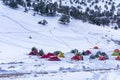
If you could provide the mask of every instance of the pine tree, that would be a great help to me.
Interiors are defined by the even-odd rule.
[[[70,21],[70,16],[65,14],[63,14],[59,20],[61,24],[68,24]]]
[[[14,8],[18,8],[18,6],[17,2],[16,2],[13,0],[11,0],[9,4],[10,7]]]
[[[62,5],[62,0],[58,0],[61,1],[59,3],[59,7],[63,6]]]
[[[30,2],[27,2],[27,7],[29,7],[29,11],[31,6],[32,6]]]

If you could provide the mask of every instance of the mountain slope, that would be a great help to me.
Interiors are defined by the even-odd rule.
[[[68,25],[63,25],[59,24],[57,20],[60,17],[47,17],[36,15],[38,16],[33,16],[32,17],[31,12],[26,13],[22,12],[22,8],[17,10],[11,9],[1,4],[0,18],[0,22],[3,23],[0,25],[2,28],[0,29],[1,35],[1,44],[3,44],[19,48],[20,46],[22,50],[26,48],[27,52],[31,47],[36,46],[36,47],[45,49],[45,51],[51,51],[57,50],[68,51],[72,49],[77,48],[81,50],[83,49],[87,49],[91,48],[95,45],[97,45],[104,48],[105,47],[111,47],[111,49],[116,46],[115,45],[113,42],[108,42],[109,39],[109,41],[113,38],[118,36],[119,31],[115,31],[111,29],[107,28],[101,28],[97,26],[91,25],[86,23],[82,23],[82,22],[78,20],[74,20]],[[43,19],[45,19],[48,21],[48,25],[44,26],[37,24],[38,20],[39,21]],[[28,37],[32,37],[31,39]]]
[[[118,72],[116,67],[120,65],[119,61],[115,61],[113,56],[112,58],[111,55],[112,53],[115,48],[119,48],[119,45],[115,44],[112,40],[120,40],[119,36],[120,32],[119,30],[114,30],[109,28],[101,27],[82,22],[78,20],[72,19],[72,21],[70,24],[66,25],[59,24],[58,20],[60,16],[59,15],[55,17],[47,17],[38,15],[34,16],[32,11],[27,12],[29,13],[23,13],[24,9],[21,7],[15,10],[10,8],[6,6],[0,1],[0,56],[0,74],[4,73],[5,74],[6,73],[1,71],[10,71],[21,72],[32,73],[29,75],[25,75],[21,77],[4,78],[4,80],[40,80],[49,80],[47,79],[56,80],[66,80],[70,79],[83,80],[100,80],[107,79],[112,80],[114,79],[110,77],[114,74],[113,77],[114,77],[118,76],[119,70]],[[71,61],[70,57],[71,58],[74,54],[67,53],[72,49],[78,49],[80,52],[87,49],[91,50],[94,55],[95,51],[97,51],[92,48],[96,45],[100,48],[98,49],[105,52],[110,56],[110,59],[105,61],[100,61],[96,59],[92,61],[89,60],[89,56],[85,56],[83,61]],[[47,61],[47,59],[42,59],[41,60],[39,56],[28,56],[28,54],[33,46],[37,47],[38,49],[42,49],[46,52],[44,53],[52,52],[58,50],[60,50],[64,52],[66,57],[59,62],[54,61],[52,62]],[[44,19],[48,20],[48,24],[44,26],[37,23],[39,21]],[[44,72],[44,71],[48,73],[49,74],[37,74],[37,72]],[[88,72],[84,71],[86,69],[91,70],[93,70],[93,71]],[[119,80],[119,77],[118,77],[114,80]],[[95,69],[99,71],[94,71],[94,70]],[[3,78],[0,78],[1,79],[3,80]],[[103,71],[100,70],[103,69]],[[105,70],[107,69],[108,71]]]

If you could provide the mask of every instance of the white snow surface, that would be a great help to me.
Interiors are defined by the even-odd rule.
[[[32,10],[27,13],[23,12],[24,10],[22,7],[18,9],[15,10],[10,8],[6,6],[0,1],[0,74],[4,74],[6,71],[10,72],[14,71],[12,72],[32,73],[33,74],[14,77],[0,77],[0,80],[74,80],[72,79],[79,80],[118,80],[120,79],[118,65],[120,65],[120,62],[115,60],[115,57],[111,56],[111,53],[112,55],[114,49],[118,48],[119,50],[120,46],[114,43],[111,39],[118,40],[120,40],[120,31],[111,29],[106,26],[107,27],[102,27],[86,23],[82,23],[81,21],[72,19],[70,23],[66,25],[59,24],[58,20],[60,17],[59,15],[55,17],[47,17],[38,15],[34,16]],[[97,51],[93,49],[94,46],[98,46],[100,51],[105,52],[109,55],[110,59],[105,61],[99,61],[98,59],[92,60],[88,60],[89,56],[84,56],[84,60],[82,61],[72,61],[70,58],[74,55],[70,53],[69,53],[71,49],[77,49],[81,52],[84,50],[90,50],[93,55]],[[31,48],[35,46],[39,49],[43,49],[46,54],[49,52],[60,51],[64,52],[65,58],[61,58],[60,57],[61,61],[49,61],[46,59],[42,59],[41,60],[39,56],[30,56],[28,55],[31,50]],[[44,26],[36,23],[42,19],[46,19],[48,22],[48,24]],[[110,70],[101,70],[95,71],[94,70],[94,69],[112,69]],[[40,72],[47,72],[47,74],[36,74]],[[86,69],[88,70],[92,70],[94,71],[90,71],[85,71]],[[32,37],[31,39],[28,37]]]

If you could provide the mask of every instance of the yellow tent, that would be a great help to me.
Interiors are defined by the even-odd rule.
[[[63,53],[59,53],[57,56],[57,57],[64,58],[65,57]]]

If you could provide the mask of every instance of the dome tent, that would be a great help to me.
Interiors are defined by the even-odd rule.
[[[70,59],[75,60],[77,61],[78,60],[83,60],[83,56],[79,54],[77,54]]]
[[[64,54],[64,53],[60,53],[56,56],[58,57],[63,58],[65,57]]]
[[[98,46],[94,46],[93,49],[99,49],[99,47]]]
[[[45,54],[43,50],[42,49],[40,50],[39,51],[38,55],[41,56],[43,56]]]
[[[52,53],[47,53],[49,54],[44,54],[44,55],[40,57],[42,58],[50,58],[52,56],[56,56]]]
[[[105,61],[105,56],[99,56],[99,60],[103,61],[104,59]]]
[[[120,50],[118,49],[114,49],[114,53],[113,51],[112,56],[119,56],[120,52]]]
[[[95,55],[91,54],[93,55],[90,55],[89,59],[95,59],[96,58]]]

